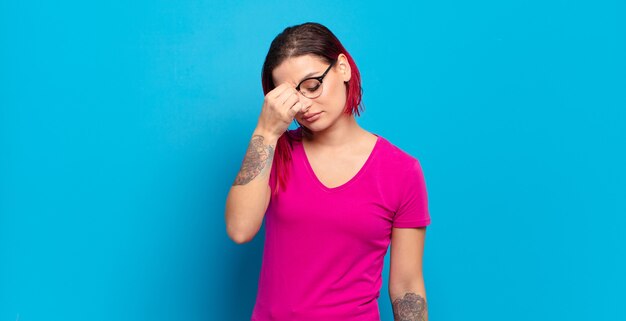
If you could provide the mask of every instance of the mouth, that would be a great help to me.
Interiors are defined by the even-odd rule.
[[[323,112],[320,112],[313,114],[307,117],[302,118],[308,122],[310,122],[319,118],[319,115]]]

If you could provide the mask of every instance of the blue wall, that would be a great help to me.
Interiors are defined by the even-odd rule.
[[[215,1],[113,1],[96,3],[81,1],[0,1],[0,320],[248,320],[254,303],[263,245],[262,232],[252,242],[237,246],[225,234],[224,209],[226,196],[243,158],[263,101],[260,79],[261,66],[271,40],[286,26],[313,20],[327,25],[342,41],[359,65],[363,78],[365,113],[357,120],[365,129],[380,134],[421,160],[426,177],[433,224],[428,228],[424,265],[431,320],[624,320],[626,191],[625,149],[626,99],[626,7],[623,1],[461,1],[417,2],[307,1],[226,3]],[[379,302],[383,321],[393,320],[386,286],[388,264]]]

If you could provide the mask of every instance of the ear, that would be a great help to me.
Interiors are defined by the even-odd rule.
[[[338,62],[337,60],[336,67],[338,72],[344,82],[348,82],[351,78],[351,68],[348,62],[348,60],[346,56],[342,53],[338,55]]]

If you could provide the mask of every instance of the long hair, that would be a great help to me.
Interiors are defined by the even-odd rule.
[[[361,99],[362,93],[360,74],[351,56],[336,37],[327,27],[315,22],[308,22],[302,24],[288,27],[275,37],[271,44],[262,68],[262,84],[264,96],[276,87],[272,77],[272,71],[284,61],[289,58],[310,55],[316,56],[329,63],[337,59],[341,52],[345,55],[351,68],[351,79],[345,83],[347,94],[344,112],[350,115],[359,116],[363,108]],[[287,130],[280,136],[277,142],[272,166],[275,167],[276,178],[274,188],[274,193],[278,192],[279,188],[286,185],[289,175],[289,165],[291,161],[292,140],[302,140],[302,135],[311,135],[310,130],[298,123],[300,130],[292,131]]]

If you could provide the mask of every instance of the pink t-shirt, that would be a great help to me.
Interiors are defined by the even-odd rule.
[[[265,244],[256,300],[251,321],[380,321],[377,299],[380,293],[384,257],[390,244],[392,227],[402,228],[423,227],[430,224],[425,181],[419,161],[377,134],[377,142],[366,162],[355,176],[343,185],[333,188],[325,187],[314,174],[300,141],[293,141],[290,179],[277,195],[272,197],[264,219],[265,229]],[[276,179],[273,166],[268,184],[273,188]]]

